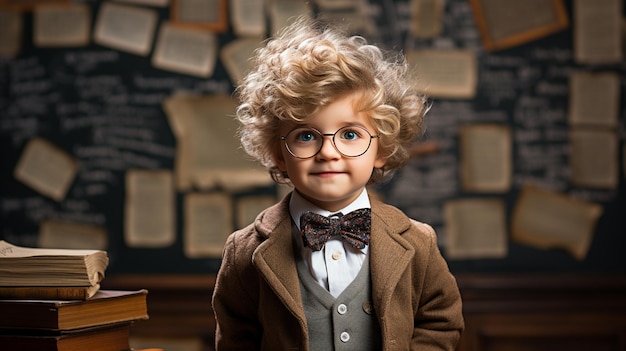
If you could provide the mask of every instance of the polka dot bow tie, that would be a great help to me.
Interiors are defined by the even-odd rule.
[[[307,212],[303,213],[300,219],[300,226],[304,243],[314,251],[319,251],[332,236],[341,236],[353,246],[358,249],[362,249],[370,242],[371,218],[371,210],[368,208],[353,211],[345,215],[337,214],[328,217],[311,212]]]

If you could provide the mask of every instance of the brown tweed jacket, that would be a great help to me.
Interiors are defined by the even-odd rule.
[[[295,265],[291,231],[292,223],[288,210],[289,195],[282,200],[259,214],[254,223],[232,234],[226,243],[213,297],[213,306],[217,322],[216,347],[218,351],[231,350],[308,350],[307,324],[302,303],[299,280]],[[373,305],[381,327],[384,350],[454,350],[464,326],[461,297],[455,280],[439,251],[435,234],[430,226],[410,219],[396,208],[371,198],[372,212],[372,230],[369,250]]]

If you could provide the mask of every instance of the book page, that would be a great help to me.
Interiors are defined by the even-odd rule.
[[[266,22],[265,1],[253,0],[230,0],[230,15],[232,27],[235,34],[240,37],[254,37],[263,38],[266,34]]]
[[[506,207],[504,201],[500,199],[460,199],[448,201],[444,204],[445,236],[446,241],[445,248],[446,257],[451,259],[503,258],[507,253],[507,240]]]
[[[91,11],[87,4],[77,4],[68,5],[48,5],[36,7],[33,14],[34,18],[34,27],[33,40],[35,45],[41,47],[59,47],[84,46],[89,45],[91,25]]]
[[[30,140],[25,147],[14,170],[14,177],[19,181],[23,183],[42,194],[51,198],[57,201],[64,199],[70,187],[76,176],[78,169],[78,163],[74,157],[50,142],[42,138],[37,137]]]
[[[267,0],[270,23],[270,30],[272,35],[278,32],[282,28],[286,26],[298,17],[301,16],[312,18],[313,16],[313,11],[307,2],[299,0]]]
[[[15,10],[0,8],[0,58],[13,58],[17,56],[21,49],[22,36],[23,30],[23,14]]]
[[[213,73],[217,57],[218,43],[215,33],[204,30],[177,27],[170,23],[163,23],[160,28],[159,34],[152,59],[153,66],[161,69],[205,78],[211,76]]]
[[[275,204],[277,201],[276,197],[271,195],[261,195],[251,196],[253,195],[239,198],[236,203],[236,221],[237,229],[243,228],[254,221],[261,211]]]
[[[88,249],[102,250],[106,250],[108,246],[108,235],[105,227],[86,224],[57,221],[55,220],[45,220],[40,225],[37,240],[37,246],[41,248]]]
[[[194,178],[195,183],[199,189],[209,189],[219,184],[223,189],[232,193],[251,190],[257,187],[263,187],[270,186],[274,184],[269,173],[251,160],[252,165],[247,169],[207,169],[197,171],[197,177]],[[242,161],[248,162],[249,158],[242,159]]]
[[[444,0],[410,0],[410,6],[411,20],[410,31],[413,36],[417,38],[431,38],[439,36],[442,32],[443,24]]]
[[[166,7],[170,4],[170,0],[112,0],[116,2],[131,4],[134,5],[143,5],[159,7]]]
[[[361,0],[317,0],[315,2],[318,7],[323,10],[343,10],[347,8],[354,8],[361,5]]]
[[[579,63],[594,64],[622,63],[624,58],[622,49],[623,39],[622,23],[623,19],[623,0],[598,0],[594,1],[582,0],[576,0],[573,2],[574,36],[574,55],[575,61]]]
[[[460,177],[463,190],[477,192],[505,192],[510,189],[512,176],[511,133],[509,126],[490,124],[469,124],[461,127],[459,136],[460,158]]]
[[[174,166],[175,186],[177,190],[182,192],[191,190],[193,187],[193,171],[191,164],[190,154],[189,150],[192,146],[190,142],[182,141],[185,139],[178,139],[176,150],[176,158],[174,161]]]
[[[191,109],[191,105],[187,103],[187,98],[183,96],[174,95],[165,99],[163,103],[163,109],[171,129],[176,140],[176,151],[174,171],[175,181],[175,186],[178,191],[187,191],[192,189],[190,159],[190,151],[187,149],[192,145],[184,140],[189,133],[189,129],[191,126],[191,120],[193,113]]]
[[[371,10],[366,1],[358,0],[321,0],[314,2],[317,6],[317,18],[322,21],[327,22],[351,35],[359,35],[367,37],[374,34],[379,29],[376,24],[374,19],[371,15]]]
[[[172,0],[170,15],[170,21],[180,26],[216,32],[225,32],[228,28],[227,0]]]
[[[99,10],[94,30],[94,42],[101,45],[143,56],[147,56],[152,48],[154,34],[158,20],[158,13],[153,9],[126,5],[109,2],[103,2]]]
[[[41,256],[58,256],[79,257],[96,254],[102,254],[106,255],[106,253],[100,250],[88,249],[67,249],[45,248],[33,248],[14,245],[4,240],[0,240],[0,258],[27,258]]]
[[[482,35],[484,47],[488,50],[498,50],[525,43],[567,28],[568,20],[563,0],[471,0],[477,24]]]
[[[211,95],[189,101],[192,107],[193,114],[191,121],[190,133],[183,143],[189,143],[186,148],[189,152],[192,182],[198,189],[208,189],[218,185],[229,191],[239,191],[251,188],[273,184],[268,172],[244,152],[236,135],[238,126],[238,122],[234,119],[237,102],[233,97],[225,95]]]
[[[359,35],[367,37],[374,35],[378,29],[375,22],[368,14],[357,9],[353,10],[352,9],[345,11],[327,11],[319,13],[319,18],[339,28],[352,35]]]
[[[198,258],[205,257],[220,258],[227,238],[234,231],[233,224],[232,197],[224,193],[191,193],[184,196],[184,217],[185,221],[184,238],[184,251],[186,256],[190,258]]]
[[[414,73],[414,86],[421,93],[434,97],[467,99],[475,97],[477,77],[477,66],[475,54],[468,50],[428,50],[415,50],[409,51],[406,55],[407,61]]]
[[[586,126],[609,127],[617,128],[620,102],[620,78],[618,73],[614,72],[603,72],[599,73],[583,72],[575,72],[571,75],[570,84],[569,109],[569,122],[570,126]]]
[[[262,40],[255,38],[242,38],[240,39],[236,39],[223,46],[220,52],[220,57],[231,80],[234,85],[238,85],[241,80],[245,77],[246,73],[250,70],[251,66],[250,60],[253,55],[254,50],[262,45]]]
[[[236,135],[238,124],[234,117],[237,101],[230,96],[223,95],[189,96],[180,95],[170,97],[167,101],[167,110],[168,118],[184,125],[177,127],[181,135],[177,137],[177,154],[183,158],[176,162],[176,175],[187,179],[177,179],[178,186],[187,188],[193,186],[199,189],[208,189],[219,185],[229,190],[236,190],[272,184],[272,180],[267,171],[256,162],[251,160],[241,148],[239,141]]]
[[[189,119],[192,113],[190,104],[185,103],[189,97],[184,94],[176,94],[168,97],[163,101],[162,106],[169,124],[171,130],[175,138],[178,140],[182,139],[189,131],[190,121]]]
[[[575,199],[563,194],[526,184],[522,187],[513,210],[512,223],[512,240],[522,244],[531,246],[541,249],[563,249],[570,253],[576,260],[583,260],[586,256],[591,243],[596,223],[602,212],[602,207],[597,204]]]
[[[127,245],[131,247],[165,247],[171,245],[175,241],[176,235],[175,206],[175,192],[172,172],[168,170],[129,170],[126,174],[125,182],[126,190],[126,196],[124,206],[124,235]]]
[[[572,129],[570,132],[570,157],[571,179],[572,183],[577,186],[584,187],[616,189],[619,182],[619,149],[618,138],[616,132],[612,130],[596,130]]]
[[[0,286],[28,287],[39,286],[98,286],[103,279],[109,262],[107,252],[100,250],[75,249],[37,248],[19,246],[0,240]]]

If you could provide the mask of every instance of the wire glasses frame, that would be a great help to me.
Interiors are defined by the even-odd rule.
[[[334,133],[322,133],[315,128],[305,127],[293,129],[286,136],[281,136],[281,140],[284,141],[287,151],[296,158],[305,159],[316,156],[322,149],[325,136],[331,137],[332,143],[335,149],[342,155],[346,157],[358,157],[366,153],[369,149],[371,145],[371,140],[380,136],[378,135],[373,135],[365,128],[361,126],[347,126],[339,129]]]

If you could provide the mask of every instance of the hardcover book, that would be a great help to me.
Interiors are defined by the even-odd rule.
[[[34,333],[29,330],[0,330],[0,345],[2,350],[11,351],[75,351],[79,350],[100,351],[117,351],[130,350],[129,340],[130,334],[131,322],[122,323],[93,327],[69,331],[63,331],[42,333],[41,331]]]
[[[38,300],[8,299],[0,300],[0,329],[24,329],[65,331],[108,324],[140,320],[149,318],[147,310],[147,289],[130,291],[114,290],[101,290],[96,293],[93,298],[86,300]]]

